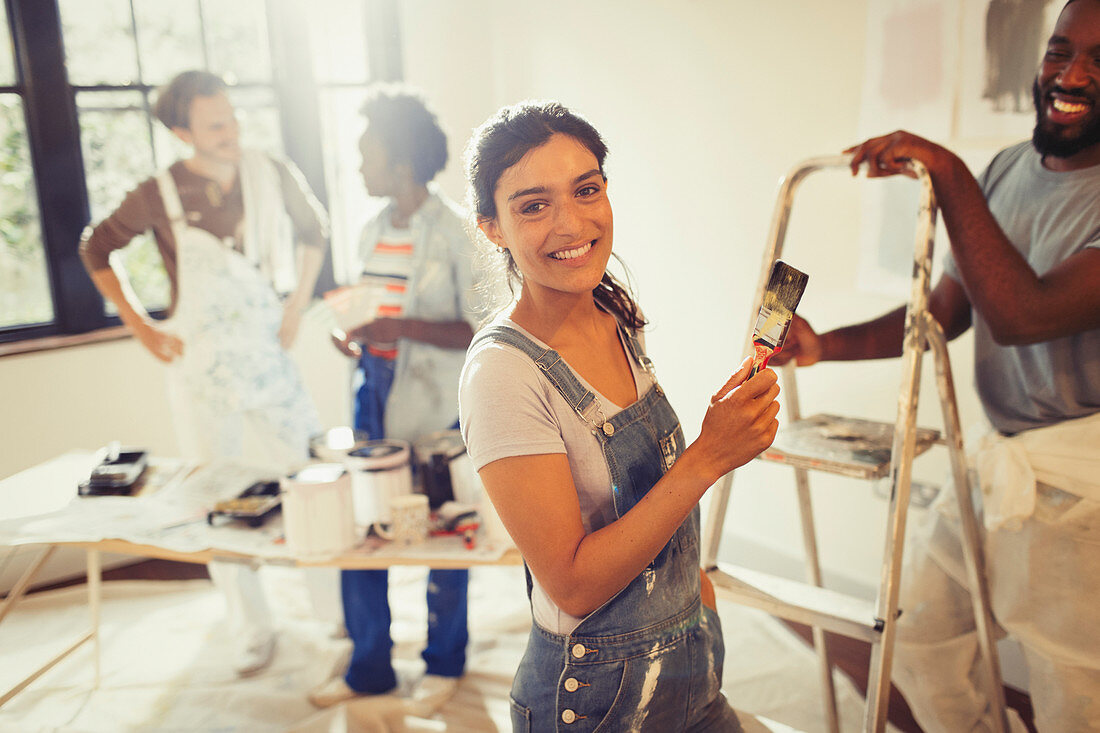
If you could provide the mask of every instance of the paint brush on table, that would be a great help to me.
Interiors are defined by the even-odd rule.
[[[764,292],[753,334],[753,343],[755,351],[754,362],[749,374],[749,378],[766,367],[769,360],[774,354],[781,350],[796,309],[808,282],[808,275],[777,259],[772,267],[768,283]]]

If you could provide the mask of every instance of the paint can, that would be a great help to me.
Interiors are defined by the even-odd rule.
[[[481,484],[466,450],[459,430],[445,430],[427,434],[416,439],[412,444],[419,480],[423,491],[429,498],[430,507],[435,510],[450,500],[462,505],[472,507],[478,504],[482,493]]]
[[[424,493],[428,494],[430,504],[433,510],[448,501],[453,501],[460,505],[478,511],[481,538],[490,546],[507,548],[515,546],[487,495],[458,430],[448,430],[429,434],[417,439],[413,444],[414,454]]]
[[[345,453],[344,463],[351,475],[351,489],[355,524],[369,529],[375,523],[389,524],[392,520],[392,501],[397,497],[411,494],[413,489],[410,460],[410,445],[404,441],[386,439],[370,441]]]
[[[353,519],[350,476],[340,463],[313,463],[281,479],[284,531],[288,548],[295,556],[307,558],[328,557],[340,554],[356,545],[357,535]]]

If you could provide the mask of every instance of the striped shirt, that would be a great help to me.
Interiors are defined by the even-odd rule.
[[[375,291],[378,304],[377,317],[402,317],[407,307],[407,286],[413,269],[413,240],[411,231],[407,228],[397,228],[387,221],[365,265],[360,282]],[[367,345],[373,355],[395,360],[397,353],[397,344],[387,345]]]

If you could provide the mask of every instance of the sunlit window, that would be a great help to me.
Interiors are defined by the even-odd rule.
[[[234,85],[229,94],[238,111],[244,144],[274,153],[283,151],[273,88],[265,9],[263,0],[239,0],[229,3],[201,0],[167,3],[156,0],[59,0],[69,79],[76,91],[82,150],[92,221],[97,222],[108,216],[138,183],[187,154],[187,148],[151,116],[155,89],[185,69],[210,69]],[[170,297],[168,279],[151,233],[144,233],[113,255],[124,267],[137,296],[149,311],[165,309]],[[108,302],[105,306],[112,315],[116,308]],[[114,50],[104,54],[106,43]]]
[[[152,116],[157,89],[182,70],[203,68],[224,77],[240,121],[242,145],[294,160],[331,213],[334,275],[341,280],[357,247],[358,234],[371,207],[358,174],[358,140],[363,123],[359,110],[372,75],[370,61],[381,47],[396,59],[396,25],[387,0],[285,0],[6,0],[4,8],[16,8],[10,28],[6,14],[0,50],[0,342],[53,334],[77,333],[118,323],[112,307],[99,297],[75,255],[80,229],[108,217],[139,183],[188,155],[190,151]],[[163,310],[169,300],[169,282],[151,232],[141,235],[113,256],[124,267],[138,297],[149,311]],[[383,40],[368,53],[368,38]],[[35,193],[42,193],[41,215]]]
[[[314,50],[314,74],[317,81],[325,168],[331,220],[335,278],[339,282],[348,282],[357,270],[356,264],[359,234],[371,212],[379,204],[368,199],[359,173],[360,157],[357,143],[365,125],[360,111],[365,97],[364,89],[370,77],[365,39],[367,23],[364,12],[364,4],[355,0],[330,0],[325,7],[327,12],[315,15],[310,27],[311,45]]]
[[[4,23],[4,42],[0,44],[0,328],[48,323],[53,320],[53,309],[51,300],[45,252],[42,242],[34,179],[30,158],[21,89],[16,76],[6,10],[0,13]]]

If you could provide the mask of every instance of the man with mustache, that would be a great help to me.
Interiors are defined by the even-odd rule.
[[[1100,0],[1070,0],[1061,12],[1033,84],[1037,119],[1032,140],[1002,150],[976,181],[953,152],[904,131],[873,139],[851,149],[853,174],[866,161],[870,178],[907,173],[907,161],[919,160],[929,171],[951,243],[944,275],[932,292],[929,309],[950,339],[974,327],[976,385],[991,430],[971,446],[982,493],[985,553],[995,621],[1022,644],[1029,667],[1029,685],[1039,731],[1100,731],[1100,479],[1100,7]],[[979,652],[951,492],[910,539],[902,584],[894,677],[926,731],[989,730],[996,714],[983,688]],[[892,357],[901,354],[905,313],[902,307],[873,320],[819,334],[797,317],[784,350],[773,362],[809,365],[819,361]],[[1023,725],[1012,715],[1012,728]]]

